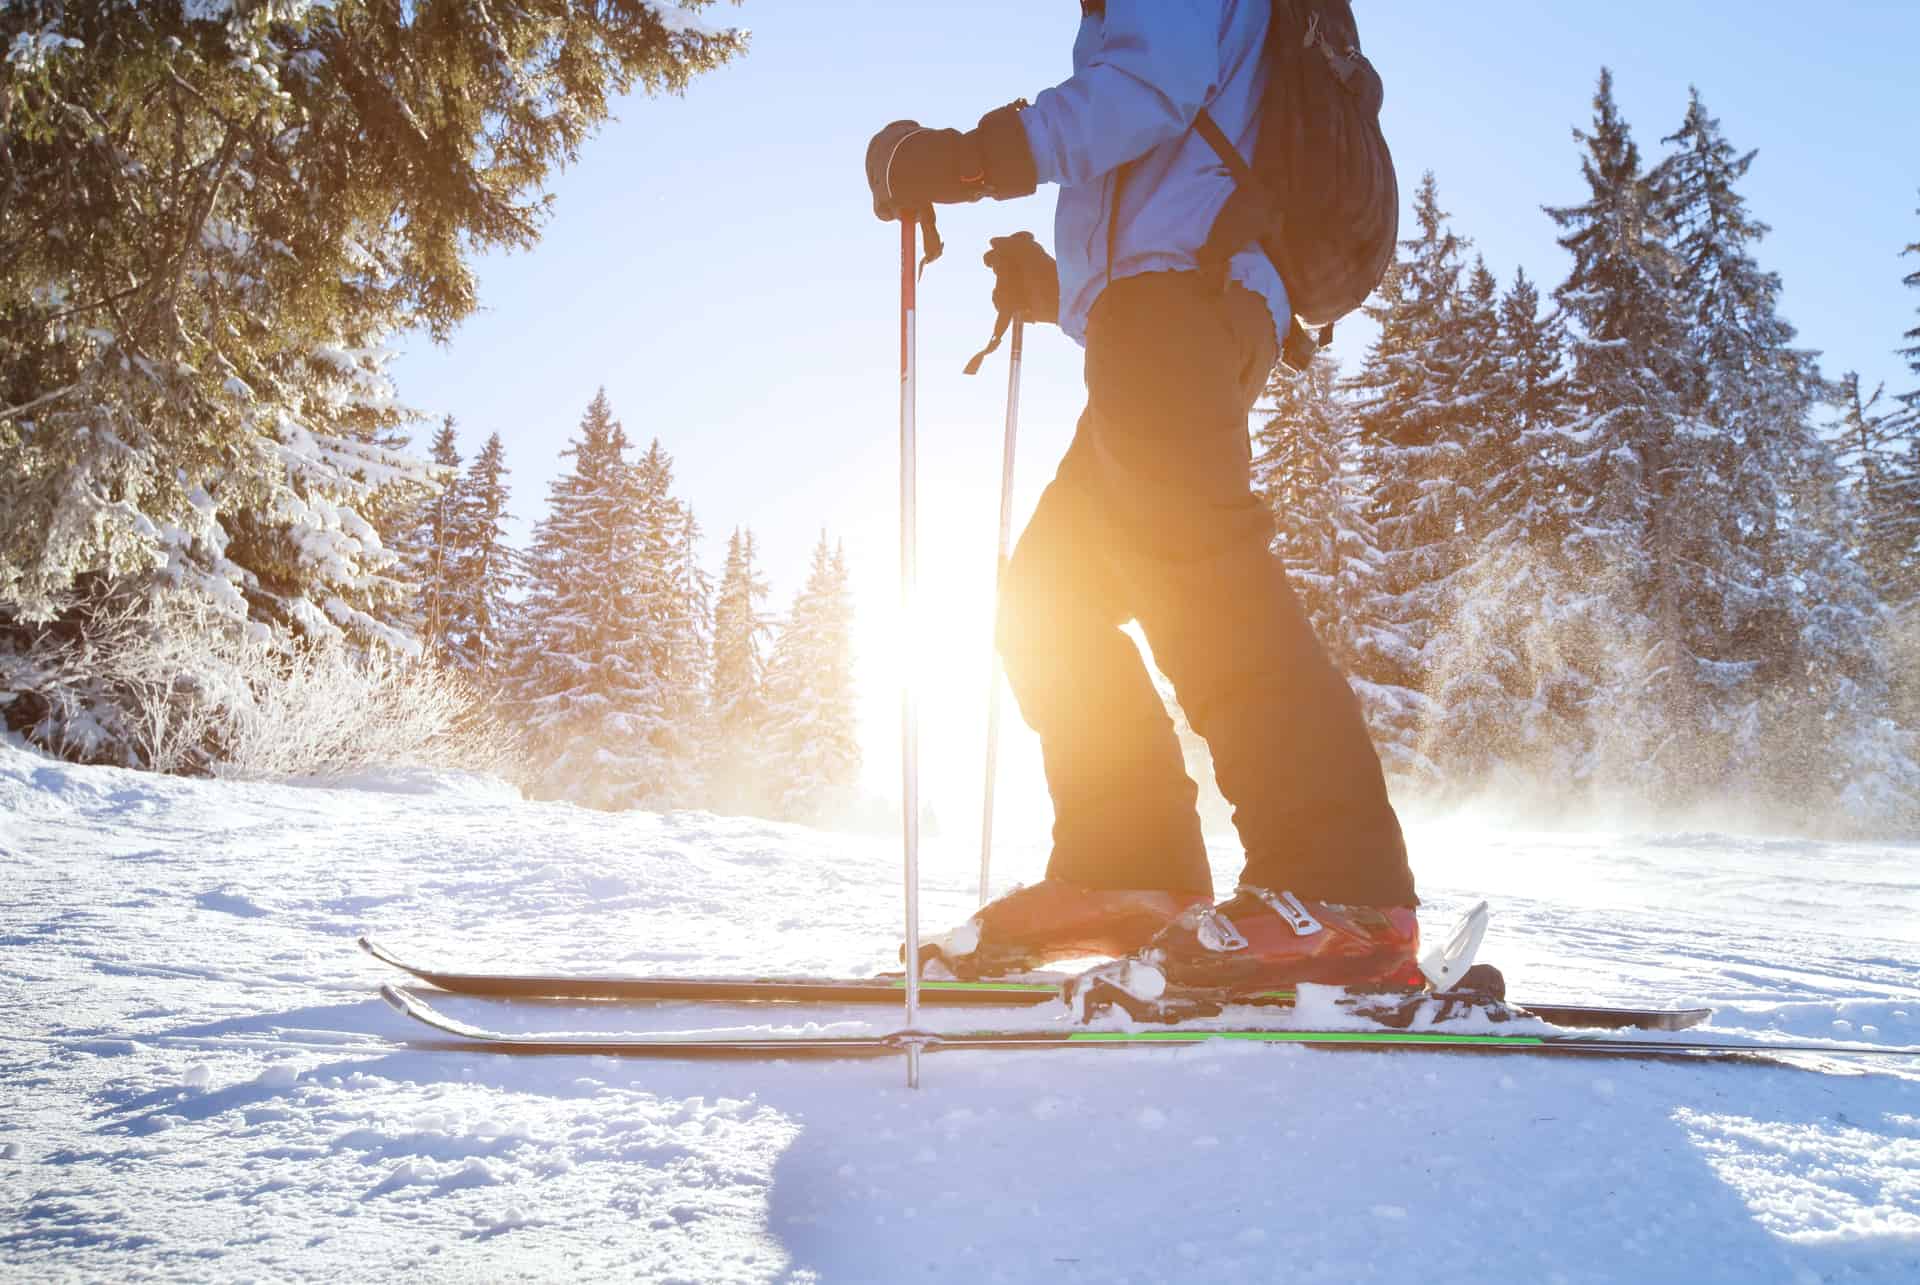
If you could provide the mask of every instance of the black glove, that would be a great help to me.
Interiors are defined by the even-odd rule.
[[[1029,232],[1023,231],[1012,235],[992,238],[983,262],[996,275],[992,298],[997,313],[1016,314],[1026,322],[1058,324],[1059,284],[1056,263]]]
[[[1012,321],[1057,323],[1059,291],[1057,265],[1030,233],[1024,231],[1008,236],[992,238],[983,262],[996,274],[992,297],[997,313],[994,331],[988,345],[971,359],[964,368],[964,374],[976,374],[985,358],[996,350]]]
[[[876,216],[883,220],[900,219],[928,209],[932,204],[969,202],[988,196],[1003,200],[1032,193],[1037,185],[1036,167],[1018,113],[1025,102],[1017,102],[987,114],[972,131],[927,129],[910,120],[893,122],[874,136],[866,152],[866,169]]]

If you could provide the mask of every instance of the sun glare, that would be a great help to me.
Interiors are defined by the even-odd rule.
[[[899,576],[898,508],[876,510],[847,531],[849,557],[855,567],[857,684],[860,704],[864,788],[884,798],[898,798],[901,779],[901,696],[903,679],[911,673],[919,704],[921,795],[931,850],[959,862],[971,842],[977,859],[990,685],[1001,706],[996,833],[1011,843],[1044,840],[1052,816],[1039,766],[1037,742],[1021,720],[1003,679],[997,680],[992,645],[999,494],[997,476],[924,469],[919,489],[918,575],[912,622],[903,617]]]

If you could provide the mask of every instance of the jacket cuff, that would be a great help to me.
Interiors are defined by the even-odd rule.
[[[1037,189],[1038,181],[1036,163],[1020,114],[1027,105],[1024,100],[1018,100],[984,116],[971,134],[978,144],[984,165],[987,192],[996,199],[1010,199],[1029,195]]]

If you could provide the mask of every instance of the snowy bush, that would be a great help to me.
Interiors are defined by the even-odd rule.
[[[381,647],[362,648],[336,636],[307,640],[246,627],[190,595],[175,593],[151,600],[128,596],[111,597],[62,612],[82,627],[15,632],[0,652],[0,706],[27,737],[63,757],[171,772],[246,777],[331,776],[374,767],[417,764],[516,777],[522,760],[518,744],[469,681],[450,671]]]
[[[245,678],[234,699],[221,705],[217,729],[220,754],[211,767],[218,776],[263,778],[341,775],[370,768],[414,765],[459,769],[513,778],[522,761],[512,734],[485,706],[472,684],[453,671],[383,649],[359,650],[335,639],[313,645],[243,645],[234,656],[236,673]]]

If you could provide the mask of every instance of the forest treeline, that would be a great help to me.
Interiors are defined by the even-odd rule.
[[[674,493],[672,459],[657,438],[638,452],[601,389],[587,406],[526,549],[509,543],[511,495],[502,441],[496,432],[463,468],[454,421],[446,420],[430,444],[438,485],[418,492],[407,522],[387,540],[399,553],[410,607],[397,623],[419,642],[424,663],[457,673],[485,698],[490,715],[512,730],[520,761],[511,771],[537,794],[604,807],[697,807],[807,820],[846,817],[854,804],[860,765],[853,671],[852,608],[845,554],[822,533],[813,550],[808,578],[782,620],[769,617],[758,548],[751,529],[733,530],[717,582],[701,562],[701,528],[690,503]]]
[[[1456,795],[1499,786],[1554,807],[1605,797],[1676,811],[1715,800],[1774,801],[1775,820],[1901,835],[1920,828],[1920,385],[1890,400],[1849,373],[1829,381],[1778,309],[1781,281],[1757,257],[1766,229],[1739,189],[1755,153],[1734,148],[1695,91],[1656,161],[1644,161],[1602,71],[1590,124],[1576,132],[1586,191],[1548,210],[1572,267],[1547,295],[1519,268],[1504,285],[1450,221],[1431,173],[1414,192],[1411,232],[1369,309],[1380,335],[1349,378],[1318,361],[1299,377],[1277,371],[1256,443],[1257,469],[1277,515],[1277,546],[1324,640],[1352,676],[1388,765],[1400,778]],[[1920,325],[1899,350],[1920,377]]]

